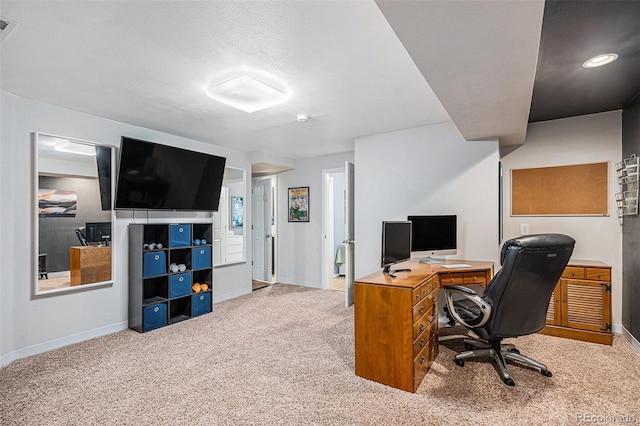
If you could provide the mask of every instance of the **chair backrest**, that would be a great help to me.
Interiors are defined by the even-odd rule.
[[[571,256],[575,243],[574,238],[561,234],[539,234],[520,237],[506,241],[503,245],[501,253],[502,268],[494,277],[487,287],[482,297],[492,305],[491,317],[483,327],[492,338],[512,337],[534,333],[542,329],[545,325],[547,311],[551,295]]]
[[[87,246],[89,245],[86,239],[85,231],[85,227],[80,227],[75,230],[75,232],[77,237],[79,241],[82,246]]]

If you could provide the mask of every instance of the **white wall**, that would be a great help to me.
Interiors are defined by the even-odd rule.
[[[353,152],[297,160],[295,169],[278,175],[277,195],[278,213],[277,274],[279,282],[321,288],[322,282],[322,246],[323,242],[322,191],[322,170],[343,167],[346,161],[353,161],[354,156]],[[303,222],[289,223],[287,219],[288,210],[287,205],[288,188],[309,186],[310,199],[309,210],[309,222]]]
[[[381,242],[381,222],[385,220],[406,220],[407,215],[456,214],[458,218],[458,253],[451,259],[498,261],[498,141],[465,141],[452,123],[441,124],[358,138],[355,142],[355,273],[357,278],[380,270]]]
[[[622,248],[622,231],[618,220],[614,194],[619,191],[614,164],[622,159],[622,124],[620,111],[616,111],[529,124],[525,144],[503,158],[504,180],[504,239],[520,235],[520,224],[529,224],[531,234],[549,232],[556,232],[568,234],[577,240],[573,255],[574,259],[602,261],[612,266],[612,307],[614,324],[621,324]],[[510,217],[511,201],[510,169],[516,169],[591,163],[609,161],[609,217]]]
[[[14,96],[2,91],[1,104],[0,195],[2,199],[2,237],[0,241],[0,366],[21,357],[126,328],[128,317],[128,239],[127,226],[131,219],[131,213],[119,211],[116,221],[114,248],[116,271],[113,286],[46,297],[32,297],[32,289],[35,270],[31,260],[33,251],[32,185],[33,179],[31,132],[39,132],[118,146],[122,135],[191,149],[226,157],[228,166],[250,170],[250,163],[246,153],[96,117],[70,110]],[[216,302],[251,292],[251,271],[250,262],[237,265],[214,269],[214,298]],[[150,220],[155,222],[210,221],[209,213],[150,213]],[[146,221],[146,214],[137,213],[136,222]],[[247,206],[247,222],[250,223],[250,206]]]

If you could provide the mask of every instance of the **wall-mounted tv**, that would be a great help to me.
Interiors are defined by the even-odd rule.
[[[126,137],[122,137],[114,208],[125,210],[163,210],[186,211],[217,211],[219,206],[220,193],[227,158]]]

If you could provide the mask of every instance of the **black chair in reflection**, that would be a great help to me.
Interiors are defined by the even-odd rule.
[[[42,253],[44,254],[39,254],[39,279],[48,279],[48,274],[46,266],[46,263],[47,253]]]

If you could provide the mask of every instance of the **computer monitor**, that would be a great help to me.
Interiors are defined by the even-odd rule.
[[[85,228],[85,235],[86,241],[90,244],[95,245],[99,244],[104,245],[109,245],[110,238],[111,234],[111,222],[96,222],[94,223],[86,223]]]
[[[394,272],[410,271],[410,269],[401,269],[391,270],[390,267],[395,264],[404,261],[409,260],[411,256],[411,234],[412,224],[408,221],[382,221],[382,251],[381,264],[384,272],[395,278]]]
[[[407,220],[412,223],[412,236],[411,257],[417,258],[424,263],[439,263],[440,261],[432,258],[432,256],[443,256],[457,253],[457,215],[417,215],[415,216],[408,216]]]

